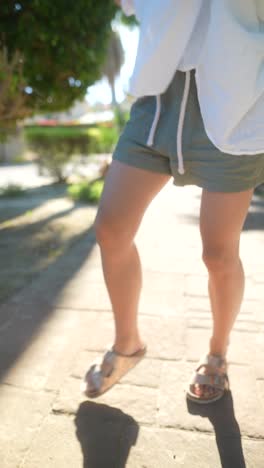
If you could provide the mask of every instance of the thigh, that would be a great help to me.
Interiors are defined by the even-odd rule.
[[[96,224],[105,226],[113,232],[117,231],[118,235],[122,230],[122,236],[133,238],[136,232],[147,207],[153,199],[171,178],[169,175],[156,173],[130,166],[119,161],[113,160],[107,173],[103,192],[100,201],[96,218]]]
[[[252,198],[253,190],[250,189],[246,191],[229,193],[223,192],[210,192],[206,190],[203,190],[201,203],[200,218],[200,229],[203,245],[206,250],[213,251],[216,249],[227,249],[229,245],[231,247],[229,248],[238,247],[240,235],[248,210]]]

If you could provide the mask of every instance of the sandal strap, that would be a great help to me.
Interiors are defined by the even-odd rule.
[[[225,358],[222,355],[206,354],[200,360],[197,368],[190,381],[190,385],[196,385],[194,384],[202,385],[206,385],[219,390],[223,391],[229,387],[229,382],[227,374],[225,371],[227,367],[227,363]],[[206,367],[207,371],[207,374],[202,374],[198,372],[202,367]]]
[[[100,367],[101,372],[104,377],[109,377],[113,371],[115,367],[115,363],[117,358],[117,353],[113,350],[111,349],[107,351],[106,352],[103,357]]]
[[[98,391],[100,388],[102,384],[103,378],[102,374],[100,371],[100,366],[97,364],[93,364],[88,371],[85,376],[85,380],[89,387],[93,391]]]
[[[97,391],[101,388],[103,381],[105,377],[109,377],[112,373],[115,367],[115,363],[117,355],[112,349],[108,349],[105,353],[100,360],[96,359],[88,371],[85,378],[91,390]]]
[[[129,356],[123,355],[117,352],[112,348],[108,349],[104,354],[100,360],[95,360],[88,371],[86,375],[85,379],[89,386],[91,390],[99,391],[102,386],[105,379],[110,380],[109,377],[114,376],[114,372],[118,369],[120,374],[124,374],[129,367],[133,367],[135,360],[143,357],[146,352],[146,346],[140,350]]]
[[[197,370],[198,370],[203,366],[208,366],[214,369],[220,368],[224,366],[227,366],[226,360],[223,356],[219,355],[210,354],[206,354],[200,359]]]
[[[219,374],[207,375],[196,373],[195,373],[192,378],[190,384],[192,385],[197,384],[202,385],[206,385],[223,390],[225,389],[228,382],[228,378],[226,374],[218,375]]]

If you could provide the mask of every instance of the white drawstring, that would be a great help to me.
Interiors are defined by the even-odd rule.
[[[153,122],[150,130],[149,135],[147,142],[147,146],[152,146],[154,141],[154,137],[156,129],[160,115],[161,107],[161,99],[160,95],[157,95],[156,98],[156,110]]]
[[[191,75],[190,71],[186,71],[184,90],[181,105],[179,119],[177,133],[177,145],[178,167],[178,171],[182,176],[185,172],[183,159],[182,144],[182,138],[184,122],[188,98],[190,87],[190,81]],[[154,138],[161,111],[161,96],[157,94],[156,99],[156,110],[152,125],[149,134],[147,142],[147,146],[153,146]]]
[[[182,138],[184,121],[186,110],[187,103],[190,87],[190,79],[191,75],[190,70],[186,72],[185,80],[185,84],[183,96],[181,104],[179,120],[178,124],[177,137],[177,145],[178,167],[178,171],[181,175],[185,173],[184,165],[183,161],[182,142]]]

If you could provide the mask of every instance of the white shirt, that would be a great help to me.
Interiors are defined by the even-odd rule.
[[[165,92],[177,69],[185,71],[195,68],[199,103],[206,132],[212,143],[223,152],[240,155],[264,153],[264,0],[121,0],[125,14],[135,14],[140,22],[140,37],[134,70],[130,80],[129,92],[136,97],[147,95],[159,95]],[[186,95],[188,92],[188,83],[186,84]]]
[[[200,55],[202,51],[204,41],[207,29],[208,29],[210,18],[210,0],[202,0],[200,8],[199,13],[196,18],[192,32],[182,56],[178,68],[181,71],[187,71],[193,69],[197,67],[199,63]]]

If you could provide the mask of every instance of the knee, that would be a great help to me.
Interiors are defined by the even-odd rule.
[[[124,230],[111,219],[103,216],[98,216],[95,220],[94,225],[94,229],[97,243],[98,243],[101,249],[109,251],[116,251],[120,250],[125,243],[125,239]]]
[[[219,274],[228,274],[233,272],[238,266],[240,261],[238,251],[237,249],[230,249],[223,247],[219,248],[204,248],[202,258],[205,265],[207,269],[210,273]]]
[[[94,225],[94,229],[97,243],[98,243],[101,248],[108,247],[112,246],[113,248],[115,246],[117,238],[115,234],[115,230],[110,220],[101,217],[97,217],[95,220]]]

